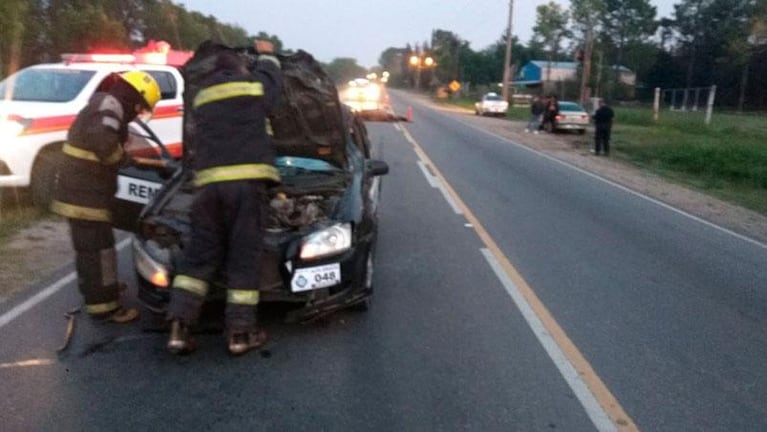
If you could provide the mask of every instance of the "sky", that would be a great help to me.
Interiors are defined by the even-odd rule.
[[[389,47],[403,47],[408,43],[412,46],[429,40],[433,29],[449,30],[469,43],[472,50],[479,51],[497,42],[505,31],[508,22],[509,0],[275,0],[268,2],[249,0],[176,0],[188,10],[214,16],[220,22],[238,25],[253,35],[261,31],[279,37],[286,49],[303,49],[319,60],[327,63],[338,57],[355,58],[358,64],[367,68],[377,65],[381,53]],[[530,40],[536,16],[536,7],[550,0],[514,0],[512,34],[525,44]],[[658,11],[658,18],[671,16],[676,0],[650,0]],[[565,8],[569,8],[569,0],[554,0]]]

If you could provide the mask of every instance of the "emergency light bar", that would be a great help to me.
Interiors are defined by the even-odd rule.
[[[164,65],[179,66],[183,65],[194,53],[190,51],[182,51],[170,49],[170,45],[162,41],[157,42],[151,41],[146,46],[131,53],[66,53],[61,55],[62,61],[66,63],[80,62],[85,63],[111,63],[130,64],[134,63]]]
[[[132,63],[136,62],[136,57],[131,54],[96,54],[74,53],[61,54],[62,60],[67,63],[80,62],[118,63]]]

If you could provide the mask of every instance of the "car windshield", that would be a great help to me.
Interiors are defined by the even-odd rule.
[[[5,99],[19,101],[52,102],[65,102],[73,100],[83,89],[95,73],[95,71],[66,69],[36,69],[22,70],[0,82],[0,95]]]
[[[487,101],[501,101],[502,99],[500,96],[496,95],[486,95],[484,99]]]
[[[579,105],[575,103],[567,102],[560,102],[559,106],[560,108],[560,112],[562,111],[573,112],[585,112],[584,108]]]

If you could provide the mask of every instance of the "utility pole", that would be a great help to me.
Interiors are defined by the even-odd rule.
[[[502,88],[502,96],[504,101],[509,101],[509,88],[511,80],[511,65],[510,67],[511,59],[512,37],[513,2],[513,0],[509,0],[509,11],[506,46],[504,66]]]
[[[586,34],[586,42],[582,60],[582,76],[580,92],[580,103],[585,106],[587,100],[591,97],[591,93],[589,83],[591,76],[591,66],[593,47],[593,30],[589,28]]]

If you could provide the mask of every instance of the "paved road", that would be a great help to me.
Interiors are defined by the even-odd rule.
[[[152,332],[154,324],[146,313],[141,323],[124,327],[95,327],[79,319],[74,344],[64,357],[54,354],[64,335],[64,313],[79,303],[70,268],[64,268],[50,283],[34,288],[0,307],[0,387],[7,391],[0,401],[0,429],[5,430],[456,430],[583,431],[639,428],[645,430],[767,430],[767,247],[743,240],[577,170],[472,127],[470,117],[433,111],[402,94],[393,94],[398,113],[412,105],[416,122],[407,125],[369,124],[376,150],[392,167],[384,179],[373,310],[366,313],[343,312],[318,325],[282,325],[277,310],[264,308],[273,340],[267,350],[236,359],[227,358],[220,334],[201,336],[201,350],[187,358],[174,358],[164,351],[165,335]],[[127,247],[120,256],[125,279],[131,279]]]

